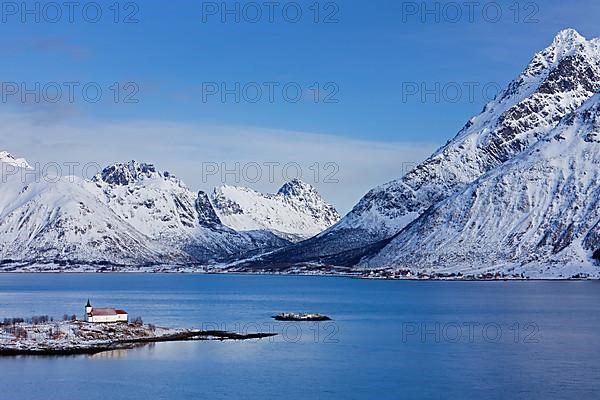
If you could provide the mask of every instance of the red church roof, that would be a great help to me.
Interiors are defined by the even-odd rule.
[[[113,308],[93,308],[90,314],[92,316],[112,316],[120,314],[126,314],[128,313],[122,310],[117,310]]]

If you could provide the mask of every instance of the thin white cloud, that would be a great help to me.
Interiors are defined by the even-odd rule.
[[[26,158],[32,164],[77,162],[82,165],[93,162],[103,166],[132,159],[152,163],[162,170],[167,170],[179,177],[192,189],[210,191],[215,186],[226,184],[247,186],[263,192],[274,192],[286,179],[297,176],[295,165],[300,165],[303,180],[316,186],[322,194],[342,212],[346,212],[371,188],[401,176],[412,166],[421,161],[434,151],[436,146],[432,144],[372,141],[346,138],[333,135],[247,127],[198,125],[164,121],[135,121],[112,123],[90,120],[76,122],[72,120],[43,125],[38,123],[27,113],[0,113],[0,148]],[[222,176],[225,169],[231,172]]]

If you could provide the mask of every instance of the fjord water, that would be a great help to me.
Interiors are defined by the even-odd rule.
[[[162,326],[274,331],[281,334],[275,339],[238,342],[190,342],[158,344],[130,350],[90,356],[60,357],[0,357],[0,398],[15,399],[217,399],[275,399],[397,399],[484,398],[595,399],[600,397],[600,282],[444,282],[376,281],[315,277],[192,275],[0,275],[0,318],[15,316],[81,314],[88,296],[96,306],[114,306],[126,308],[132,316],[142,316],[145,322]],[[335,318],[331,323],[275,323],[269,316],[282,311],[321,312]]]

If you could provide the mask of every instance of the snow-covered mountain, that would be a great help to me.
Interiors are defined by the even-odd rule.
[[[312,237],[330,227],[340,219],[339,213],[323,199],[314,187],[296,179],[284,184],[276,194],[263,194],[248,188],[229,186],[223,186],[215,189],[211,199],[218,215],[223,224],[237,231],[267,231],[285,239],[295,242]]]
[[[558,126],[529,149],[487,174],[464,190],[437,204],[404,230],[386,246],[375,254],[362,260],[361,266],[408,269],[415,273],[461,273],[465,274],[499,272],[536,277],[558,277],[567,278],[579,275],[600,277],[600,265],[592,261],[600,261],[600,93],[575,112],[564,118]]]
[[[427,160],[401,179],[374,189],[365,196],[336,229],[360,226],[375,231],[383,238],[396,233],[432,205],[456,192],[488,171],[509,160],[539,140],[567,114],[575,110],[600,89],[600,40],[587,41],[574,30],[570,29],[559,33],[549,47],[535,56],[524,72],[491,102],[486,106],[481,114],[471,119],[452,141],[440,149]]]
[[[117,164],[106,168],[90,182],[86,182],[86,188],[122,219],[146,236],[159,243],[189,254],[198,263],[238,255],[264,248],[268,249],[288,244],[273,235],[256,235],[245,233],[239,233],[223,225],[210,202],[205,192],[194,193],[178,178],[169,173],[157,170],[153,165],[132,161],[124,164]]]
[[[32,170],[19,174],[21,168],[31,169],[27,162],[3,152],[0,161],[3,166],[0,196],[0,263],[81,264],[98,265],[203,264],[226,259],[231,260],[287,245],[291,242],[272,233],[267,223],[258,229],[247,227],[242,233],[224,225],[215,210],[208,195],[203,192],[193,193],[181,180],[167,172],[161,172],[152,165],[133,161],[108,167],[90,181],[74,178],[49,179]],[[263,200],[274,202],[282,197],[289,201],[287,207],[281,204],[279,211],[288,211],[291,221],[284,221],[285,214],[273,213],[281,225],[289,227],[288,235],[304,234],[321,222],[317,214],[320,203],[308,186],[296,182],[285,186],[290,192],[283,191],[280,195],[265,196]],[[304,224],[300,223],[299,208],[302,203],[306,213],[313,211],[314,222],[305,217]],[[254,208],[268,213],[268,207],[255,203]]]
[[[73,178],[48,180],[41,176],[30,172],[21,174],[2,168],[2,182],[0,200],[0,254],[2,263],[14,261],[30,263],[71,263],[100,264],[104,263],[123,264],[146,262],[157,262],[170,259],[191,260],[186,254],[157,244],[118,217],[115,213],[84,188],[81,181],[74,181]]]
[[[373,189],[338,223],[339,215],[311,186],[296,180],[285,185],[275,194],[262,194],[247,188],[220,187],[211,194],[191,192],[179,179],[148,164],[132,162],[109,167],[91,181],[71,180],[46,181],[32,174],[14,174],[15,168],[30,168],[26,161],[0,152],[3,180],[0,190],[0,252],[3,260],[134,265],[161,263],[206,263],[229,260],[235,269],[283,270],[293,266],[409,270],[413,273],[474,275],[485,273],[551,278],[600,275],[600,39],[587,40],[572,29],[560,32],[549,47],[535,55],[525,70],[443,147],[402,178]]]
[[[461,191],[484,174],[505,163],[529,148],[556,126],[564,116],[574,111],[600,89],[600,39],[587,40],[574,30],[569,29],[559,33],[548,48],[536,54],[526,69],[477,116],[471,119],[457,135],[428,159],[400,179],[373,189],[336,225],[312,239],[267,255],[260,261],[278,263],[317,262],[329,264],[353,264],[364,254],[384,245],[384,241],[394,236],[432,206]]]

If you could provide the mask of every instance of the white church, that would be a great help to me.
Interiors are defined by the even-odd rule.
[[[85,307],[86,322],[93,323],[109,323],[128,322],[128,313],[125,311],[112,308],[93,308],[88,298],[88,301]]]

